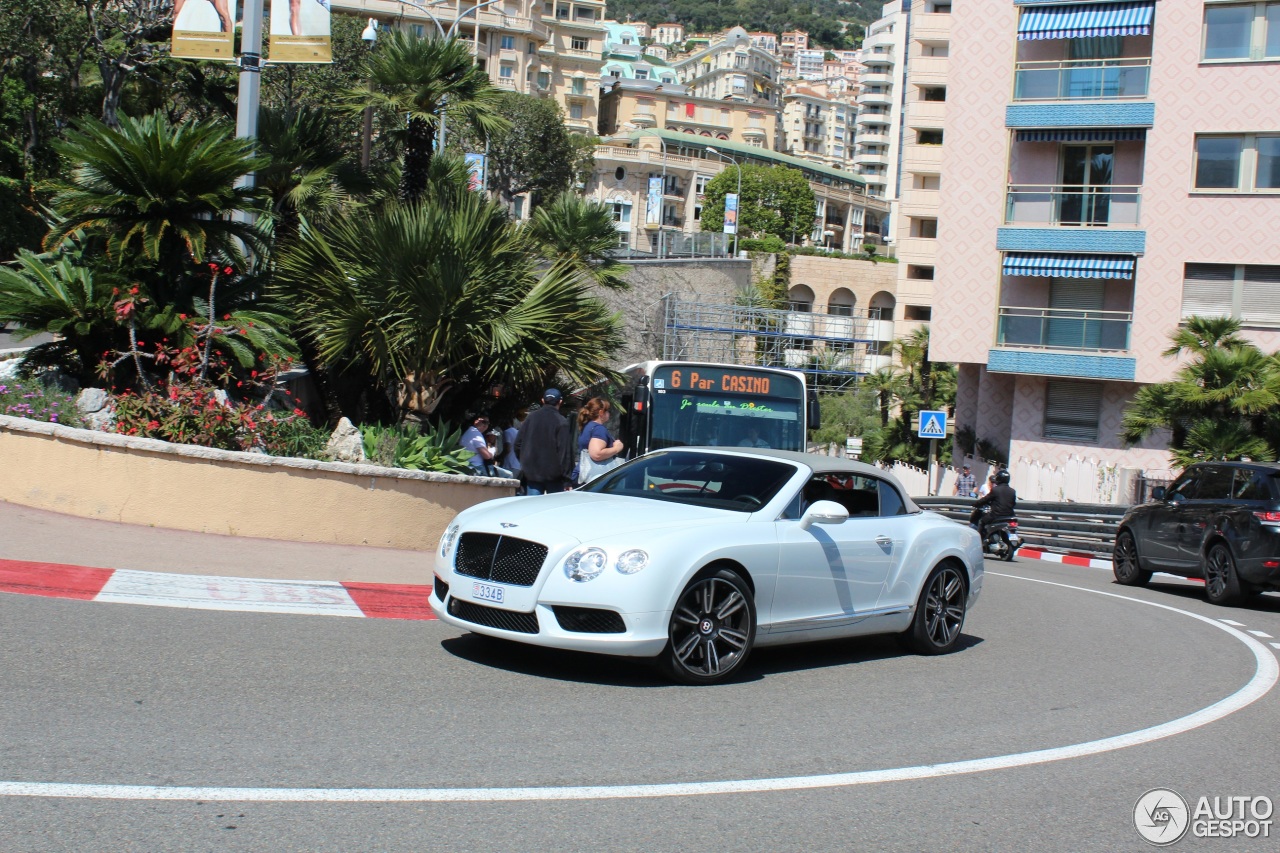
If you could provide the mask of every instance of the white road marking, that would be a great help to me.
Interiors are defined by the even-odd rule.
[[[363,613],[340,583],[324,581],[272,581],[211,576],[165,574],[117,569],[94,600],[113,602],[200,609],[363,617]]]
[[[1274,648],[1276,649],[1280,649],[1280,643],[1271,643],[1270,645]]]
[[[1249,630],[1248,633],[1256,637],[1269,639],[1273,636],[1261,631],[1253,630]]]
[[[1237,627],[1244,627],[1244,623],[1232,620],[1226,619],[1222,619],[1218,620],[1225,624]]]
[[[1255,639],[1215,619],[1155,602],[1033,578],[989,572],[987,574],[1114,598],[1183,615],[1220,629],[1244,643],[1255,656],[1256,672],[1242,688],[1214,704],[1174,720],[1129,733],[1071,745],[993,757],[910,767],[808,776],[722,781],[637,785],[490,788],[275,788],[151,786],[36,782],[0,782],[0,796],[140,800],[318,802],[462,802],[539,801],[643,798],[781,791],[851,786],[950,776],[1032,765],[1099,754],[1178,735],[1224,718],[1264,696],[1280,679],[1280,666],[1275,655]]]

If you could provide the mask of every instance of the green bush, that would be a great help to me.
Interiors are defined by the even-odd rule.
[[[743,238],[739,240],[738,249],[746,251],[755,251],[773,253],[780,253],[786,251],[786,244],[781,238],[775,235],[768,235],[762,238]]]
[[[83,423],[75,403],[75,395],[64,391],[55,386],[48,386],[36,379],[15,380],[0,380],[0,414],[62,424],[74,427],[82,427]]]
[[[451,474],[472,474],[474,470],[468,461],[474,454],[458,445],[463,431],[441,423],[423,431],[414,426],[390,427],[372,425],[360,427],[366,458],[375,465]]]

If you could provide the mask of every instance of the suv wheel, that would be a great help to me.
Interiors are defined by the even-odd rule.
[[[1141,570],[1136,542],[1132,533],[1126,530],[1121,532],[1117,538],[1113,556],[1113,574],[1118,584],[1130,586],[1144,586],[1149,582],[1153,572]]]
[[[1246,597],[1246,592],[1242,587],[1229,548],[1223,543],[1219,542],[1211,547],[1205,559],[1204,574],[1207,600],[1215,605],[1230,606],[1238,604]]]

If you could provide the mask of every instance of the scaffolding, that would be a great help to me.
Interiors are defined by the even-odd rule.
[[[838,393],[852,389],[862,376],[891,364],[892,320],[881,320],[879,309],[856,313],[848,306],[823,306],[793,305],[790,310],[763,307],[746,301],[731,304],[706,302],[695,296],[670,293],[657,302],[650,316],[660,326],[651,339],[662,340],[662,360],[719,362],[747,366],[783,367],[805,372],[808,384],[823,393]]]

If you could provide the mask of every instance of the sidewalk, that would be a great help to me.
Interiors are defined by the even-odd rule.
[[[135,526],[74,517],[0,501],[0,559],[149,572],[279,580],[339,581],[380,584],[431,585],[433,553],[369,547],[288,542]]]

